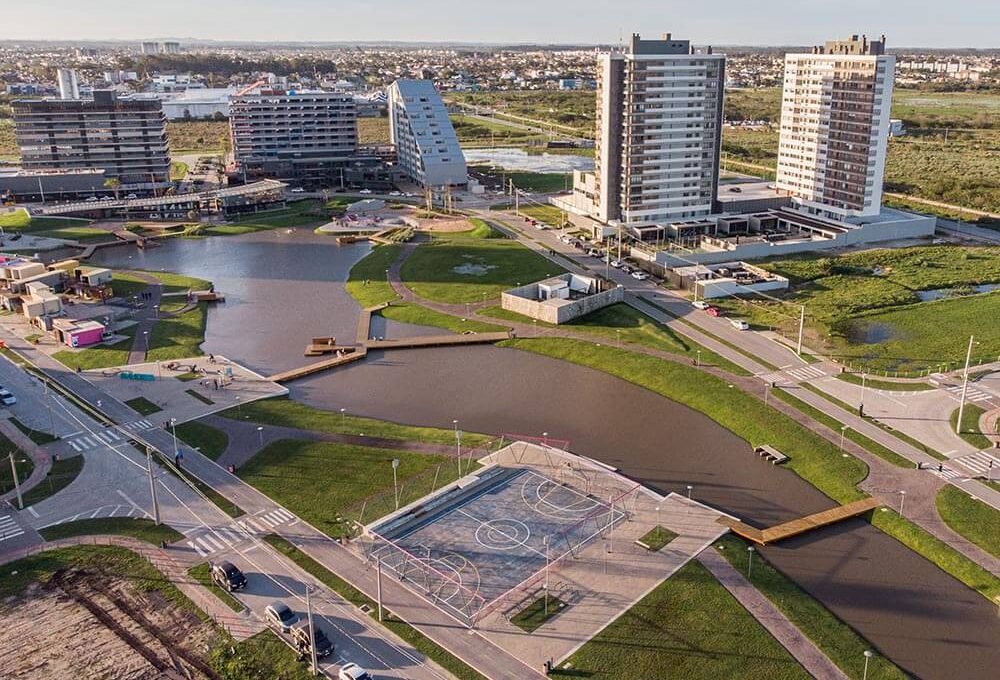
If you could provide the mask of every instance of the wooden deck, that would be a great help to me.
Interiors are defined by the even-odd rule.
[[[326,359],[283,372],[271,375],[267,379],[276,383],[288,382],[363,359],[367,354],[367,348],[362,347],[343,355]]]
[[[503,332],[496,332],[474,333],[457,335],[422,336],[418,337],[383,340],[369,340],[365,344],[369,350],[381,350],[436,347],[482,344],[490,344],[510,339],[510,332]]]
[[[877,499],[871,497],[813,514],[761,530],[729,517],[721,517],[717,521],[726,526],[737,535],[761,545],[765,545],[805,533],[809,531],[861,515],[878,507],[880,503]]]

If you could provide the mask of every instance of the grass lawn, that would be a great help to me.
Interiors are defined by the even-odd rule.
[[[454,430],[413,426],[318,409],[282,396],[256,401],[223,411],[219,415],[238,420],[247,420],[265,425],[281,426],[326,433],[365,434],[372,437],[451,445],[455,443]],[[488,435],[469,432],[462,432],[463,446],[481,447],[495,439]]]
[[[23,494],[23,500],[26,507],[37,503],[57,493],[74,481],[83,469],[84,459],[81,455],[67,458],[62,458],[54,462],[45,480],[27,492]]]
[[[127,364],[130,350],[133,342],[133,337],[137,330],[137,326],[133,326],[116,332],[120,335],[124,335],[126,338],[112,344],[100,344],[85,349],[73,351],[65,350],[53,354],[52,357],[72,369],[86,370],[121,366]]]
[[[507,340],[506,345],[590,367],[626,380],[699,411],[747,441],[751,447],[769,443],[790,457],[787,466],[831,498],[841,503],[851,502],[866,497],[855,486],[867,476],[868,466],[852,456],[842,457],[836,445],[803,427],[787,416],[763,404],[760,400],[729,386],[724,380],[690,367],[658,358],[581,341],[557,338]]]
[[[639,542],[649,550],[654,552],[660,550],[676,538],[678,534],[662,526],[658,525],[652,529],[640,538]]]
[[[389,132],[389,117],[361,117],[357,118],[357,122],[358,144],[388,144],[390,135]]]
[[[162,408],[144,397],[138,397],[124,402],[125,404],[140,414],[146,416],[162,411]]]
[[[560,613],[567,605],[557,597],[550,595],[545,591],[543,596],[533,601],[511,618],[509,621],[529,634],[533,632]]]
[[[313,677],[308,670],[308,664],[302,663],[295,652],[271,630],[265,630],[239,644],[224,635],[209,655],[210,664],[220,675],[223,680],[308,680]]]
[[[524,171],[512,171],[497,167],[475,165],[469,167],[470,175],[480,180],[482,184],[489,186],[500,185],[512,180],[516,188],[529,191],[543,193],[554,193],[564,191],[572,187],[572,173],[544,173]]]
[[[564,273],[563,269],[516,242],[498,239],[464,239],[460,240],[437,241],[418,247],[402,265],[402,279],[415,294],[425,299],[449,303],[480,302],[518,284],[524,284]]]
[[[441,466],[437,487],[458,477],[457,466],[448,457],[336,443],[285,439],[271,443],[238,469],[238,476],[332,537],[344,536],[352,529],[344,520],[359,520],[357,516],[342,518],[342,514],[351,506],[365,498],[388,490],[389,507],[373,500],[363,520],[371,520],[392,509],[393,486],[391,460],[399,459],[398,476],[403,505],[431,492],[432,478],[417,477],[421,473]]]
[[[844,372],[836,375],[839,380],[857,385],[863,385],[868,388],[876,390],[895,391],[929,391],[937,388],[927,383],[921,382],[905,382],[899,381],[883,380],[867,377],[863,378],[861,374],[855,373]]]
[[[287,204],[285,208],[263,211],[233,220],[234,225],[241,228],[245,231],[258,231],[279,228],[304,227],[317,227],[327,222],[329,216],[317,200],[305,200]],[[211,228],[207,228],[205,233],[214,233]]]
[[[146,355],[146,361],[157,361],[174,360],[194,357],[203,355],[200,346],[203,342],[207,317],[207,303],[199,303],[195,308],[176,316],[157,320],[149,337],[149,349]]]
[[[20,420],[12,416],[9,419],[12,424],[36,444],[43,445],[57,441],[59,438],[54,436],[50,433],[33,429],[23,424]]]
[[[774,605],[808,638],[852,679],[861,677],[864,664],[864,651],[872,648],[871,644],[768,562],[758,550],[752,565],[752,584]],[[748,558],[747,543],[733,535],[726,535],[715,544],[721,548],[720,553],[741,573],[746,575]],[[874,680],[902,680],[908,676],[888,659],[876,654],[869,663],[868,677]]]
[[[925,557],[969,587],[979,592],[993,603],[1000,594],[1000,579],[907,519],[900,517],[893,509],[881,508],[872,513],[872,524],[892,536],[911,549]]]
[[[984,503],[951,485],[945,485],[938,493],[936,500],[937,510],[942,519],[955,531],[994,556],[1000,559],[1000,511]]]
[[[523,216],[536,220],[553,227],[563,227],[567,222],[565,212],[553,205],[531,205],[526,207],[521,207],[519,211]]]
[[[346,291],[355,299],[362,308],[367,308],[395,300],[398,296],[388,282],[386,272],[399,256],[403,247],[397,244],[377,246],[367,255],[356,263],[350,271],[345,287]]]
[[[185,393],[207,405],[211,405],[215,403],[213,400],[202,394],[193,389],[186,389]]]
[[[714,578],[699,562],[691,561],[584,645],[553,675],[611,680],[677,678],[688,680],[728,678],[766,678],[773,680],[810,677],[794,659]]]
[[[232,611],[241,612],[246,608],[227,591],[221,588],[214,583],[211,577],[211,571],[209,563],[205,562],[197,565],[188,570],[188,575],[194,579],[215,595],[227,605]]]
[[[488,323],[469,318],[465,319],[440,312],[434,310],[415,303],[400,302],[391,305],[380,312],[383,317],[401,322],[437,327],[456,333],[462,333],[467,331],[478,332],[494,332],[507,330],[507,327]]]
[[[172,152],[176,155],[179,151],[202,152],[220,152],[227,147],[229,136],[229,124],[227,120],[194,120],[182,121],[168,121],[166,127],[168,142]]]
[[[985,412],[983,408],[971,403],[966,403],[962,415],[962,422],[959,428],[959,436],[970,445],[980,450],[992,447],[991,442],[987,436],[981,432],[979,424],[980,418]],[[957,407],[951,414],[949,420],[950,426],[954,432],[958,420],[959,410]]]
[[[189,168],[187,164],[181,161],[172,161],[170,164],[169,175],[169,179],[174,182],[183,180],[187,176]]]
[[[74,536],[109,534],[127,536],[146,541],[158,545],[163,541],[170,543],[181,540],[184,536],[165,524],[156,525],[152,520],[140,518],[122,517],[87,519],[59,524],[38,531],[47,542]]]
[[[331,572],[283,538],[272,534],[265,536],[264,540],[307,572],[357,607],[367,606],[371,616],[377,616],[377,604],[361,592]],[[410,644],[422,654],[440,665],[460,680],[487,680],[483,676],[405,622],[393,615],[391,611],[385,610],[382,625]]]
[[[526,129],[505,124],[499,121],[490,120],[455,114],[451,114],[450,119],[459,142],[467,147],[511,146],[533,142],[540,142],[545,139],[544,135]]]
[[[177,425],[175,429],[178,438],[190,446],[197,449],[204,455],[213,460],[217,460],[225,450],[228,445],[228,436],[224,431],[201,422],[192,421]]]
[[[16,231],[26,234],[36,234],[40,232],[47,232],[65,229],[86,227],[92,221],[85,219],[77,218],[31,217],[25,209],[19,209],[9,213],[0,214],[0,226],[8,233]],[[106,232],[102,232],[106,236],[111,237]]]

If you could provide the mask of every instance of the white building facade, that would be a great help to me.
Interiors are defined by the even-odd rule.
[[[397,165],[410,179],[424,187],[460,186],[469,183],[466,162],[446,109],[431,80],[396,80],[389,89],[390,142],[395,146]]]
[[[57,79],[59,88],[60,98],[64,100],[79,99],[80,95],[77,72],[72,69],[66,69],[60,68],[57,72]]]
[[[811,53],[786,55],[776,188],[790,195],[797,206],[810,212],[840,219],[873,217],[879,215],[890,126],[890,111],[896,57],[884,54],[885,39],[870,41],[865,37],[852,36],[850,40],[828,42]]]
[[[713,211],[718,183],[726,57],[712,53],[710,47],[700,53],[693,52],[687,40],[674,40],[668,33],[659,40],[643,40],[635,33],[624,51],[599,54],[595,200],[597,218],[605,222],[617,221],[628,227],[665,223],[708,215]]]

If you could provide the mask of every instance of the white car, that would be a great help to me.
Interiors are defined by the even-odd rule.
[[[295,187],[290,190],[290,193],[305,193],[305,189],[301,187]]]
[[[267,623],[286,633],[289,632],[294,625],[299,622],[299,617],[286,604],[276,601],[266,607],[264,613],[264,618]]]
[[[359,194],[367,195],[373,193],[372,190],[368,189],[360,189]]]
[[[4,388],[0,388],[0,404],[7,406],[13,405],[17,403],[17,400],[11,392]]]
[[[137,194],[131,193],[126,196],[127,201],[128,200],[134,200],[138,198]]]
[[[634,279],[642,281],[647,280],[650,276],[645,272],[637,270],[631,273],[631,275]]]
[[[398,197],[403,196],[403,193],[399,191],[391,191],[389,195],[394,197]]]
[[[610,261],[610,266],[616,268],[620,268],[624,265],[623,264],[622,262],[616,259]]]
[[[85,199],[85,202],[96,202],[99,200],[96,196],[92,196]]]
[[[744,331],[749,330],[750,326],[747,321],[736,319],[732,319],[730,322],[732,326],[738,330]]]
[[[692,304],[696,309],[703,310],[707,309],[710,305],[706,302],[701,300],[697,300],[692,302]]]
[[[372,676],[365,670],[356,664],[352,663],[346,663],[341,668],[338,674],[338,680],[372,680]]]
[[[110,201],[115,200],[110,196],[105,196],[100,199],[102,201]]]

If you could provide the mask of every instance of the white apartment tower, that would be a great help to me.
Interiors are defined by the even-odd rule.
[[[658,40],[643,40],[635,33],[624,50],[601,54],[598,58],[598,87],[595,200],[597,217],[606,223],[616,221],[627,227],[669,223],[708,215],[713,211],[718,184],[725,71],[725,56],[713,54],[711,48],[695,53],[687,40],[674,40],[669,33]]]
[[[464,185],[469,182],[465,159],[447,111],[431,80],[400,79],[394,82],[388,91],[388,106],[390,122],[390,140],[395,148],[398,166],[410,179],[424,187],[438,187]]]
[[[885,38],[875,41],[856,35],[845,41],[830,41],[808,54],[786,54],[776,188],[790,195],[796,205],[809,212],[835,218],[862,218],[879,215],[889,133],[895,57],[885,54]]]
[[[75,100],[80,98],[77,72],[72,69],[67,69],[61,68],[57,70],[57,77],[60,95],[60,99],[67,100]]]

